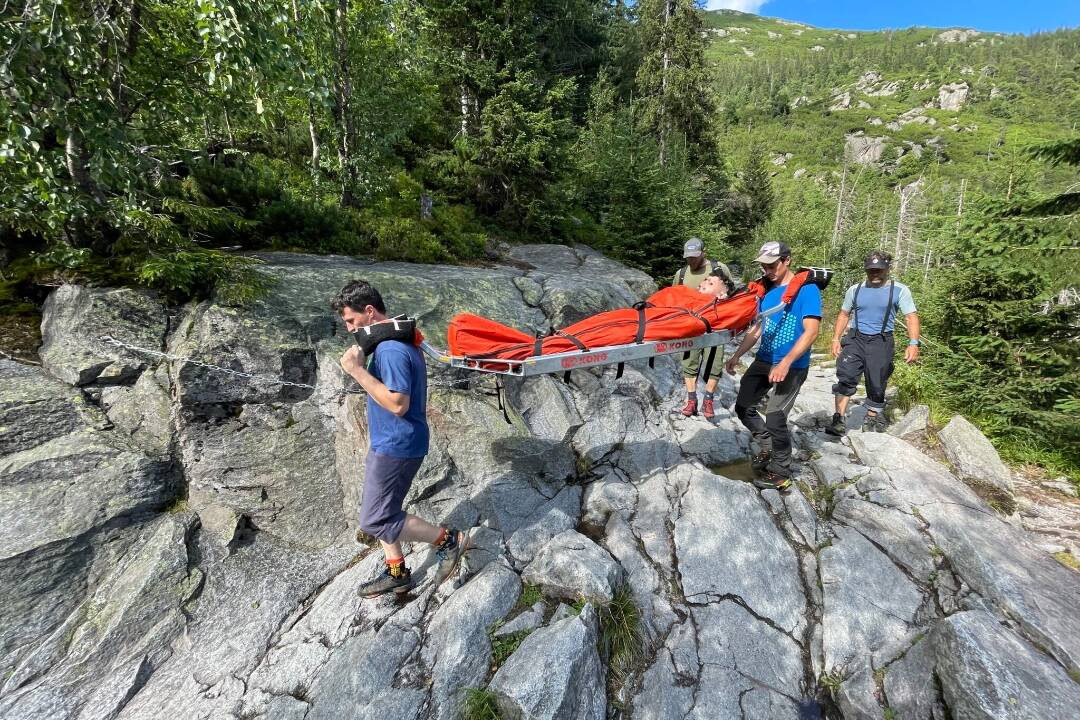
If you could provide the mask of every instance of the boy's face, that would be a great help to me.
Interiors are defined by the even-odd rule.
[[[719,277],[710,275],[700,282],[698,288],[699,292],[715,296],[719,298],[725,297],[728,290],[726,285]]]

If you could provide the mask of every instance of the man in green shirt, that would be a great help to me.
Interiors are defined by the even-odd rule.
[[[706,258],[703,240],[692,236],[684,245],[684,254],[687,264],[677,272],[673,280],[673,285],[684,285],[697,289],[703,280],[715,272],[724,280],[729,289],[734,286],[730,271],[725,264]],[[706,350],[693,351],[682,363],[685,385],[687,392],[687,400],[681,411],[684,416],[689,417],[697,414],[698,402],[696,389],[698,377]],[[714,395],[720,375],[711,377],[706,377],[706,389],[702,404],[702,416],[710,420],[714,415]],[[718,369],[723,362],[723,349],[720,348],[721,357],[714,364]]]

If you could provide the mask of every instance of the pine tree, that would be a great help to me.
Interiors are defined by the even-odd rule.
[[[664,164],[672,154],[671,144],[681,141],[685,142],[691,155],[706,161],[715,151],[709,140],[711,121],[714,114],[710,76],[705,63],[701,13],[698,3],[693,0],[642,0],[638,5],[639,28],[643,58],[637,77],[638,92],[646,99],[645,121],[656,135],[660,150],[659,163]]]
[[[775,204],[775,196],[766,160],[765,151],[762,145],[756,143],[751,146],[734,192],[729,194],[722,215],[725,224],[731,229],[733,238],[737,244],[745,244],[752,241],[755,229],[764,224],[769,218]]]

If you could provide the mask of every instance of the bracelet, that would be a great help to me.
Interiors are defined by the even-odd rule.
[[[922,345],[922,343],[920,339],[909,339],[908,344],[910,346],[914,346],[918,347]]]

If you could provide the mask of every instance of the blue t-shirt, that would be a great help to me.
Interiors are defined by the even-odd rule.
[[[843,301],[842,310],[849,313],[853,310],[856,288],[858,288],[858,332],[871,335],[886,332],[893,332],[894,322],[897,315],[906,315],[917,311],[910,289],[902,283],[896,281],[893,290],[893,311],[889,313],[888,322],[882,327],[890,292],[889,283],[887,282],[879,287],[869,287],[862,283],[849,287]]]
[[[429,441],[429,430],[426,419],[426,369],[423,356],[416,346],[388,339],[379,344],[369,362],[368,371],[391,391],[409,395],[410,401],[408,411],[400,417],[382,407],[369,396],[367,400],[367,412],[371,449],[376,452],[399,458],[418,458],[427,454]]]
[[[820,291],[816,285],[807,283],[799,291],[789,307],[763,319],[761,341],[756,355],[758,359],[773,365],[779,363],[793,347],[803,332],[803,321],[806,317],[821,319],[822,307]],[[760,310],[766,310],[779,305],[786,286],[777,286],[766,293],[759,304]],[[811,353],[809,349],[792,363],[791,369],[809,368]]]

